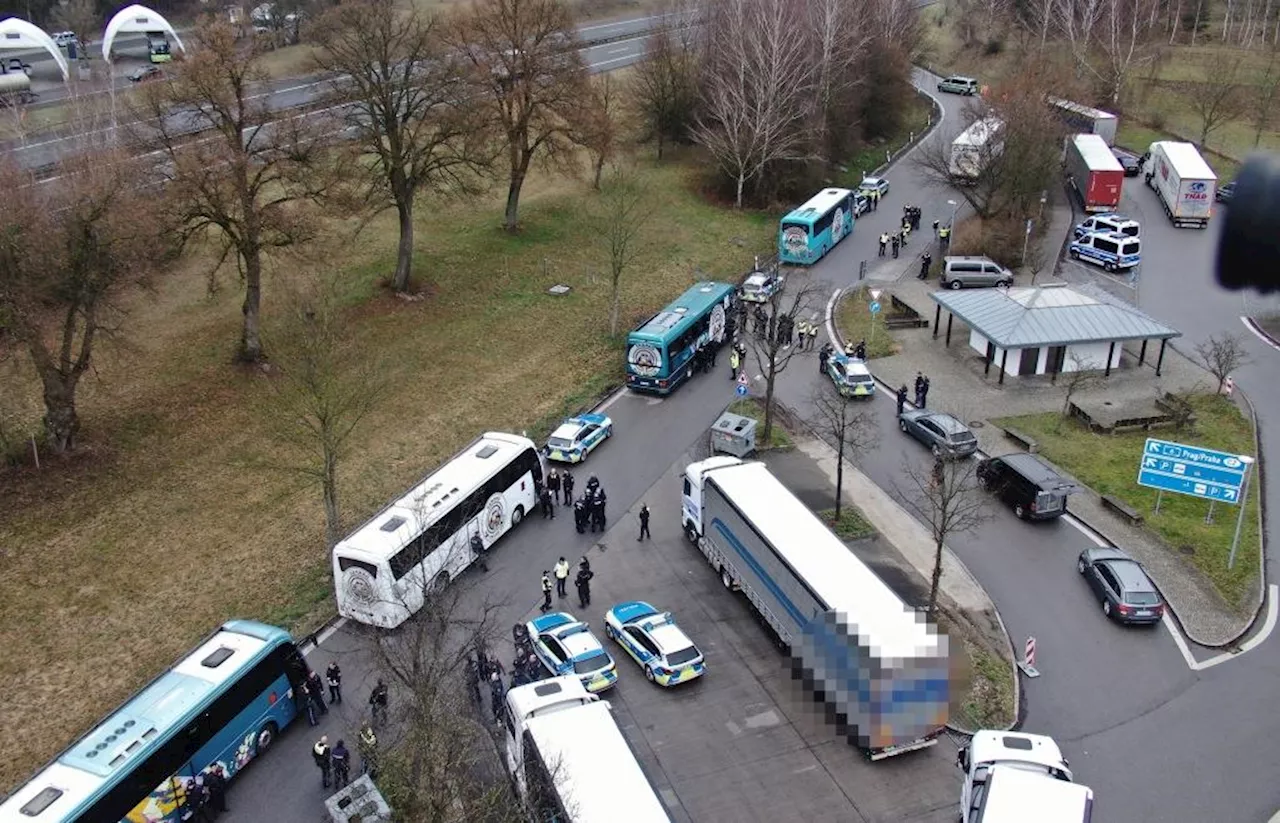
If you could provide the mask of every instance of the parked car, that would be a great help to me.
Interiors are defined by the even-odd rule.
[[[1122,214],[1109,212],[1095,215],[1088,218],[1075,226],[1073,230],[1074,239],[1079,239],[1091,233],[1098,232],[1114,232],[1132,237],[1139,237],[1141,233],[1140,223]]]
[[[976,95],[979,91],[978,80],[970,77],[957,75],[948,77],[938,82],[937,89],[940,92],[944,92],[965,95]]]
[[[612,687],[617,681],[616,665],[611,657],[590,631],[589,626],[563,611],[543,615],[528,622],[526,626],[536,656],[554,676],[577,675],[589,692],[595,693]]]
[[[613,428],[611,419],[604,414],[596,413],[584,413],[564,420],[549,437],[543,452],[548,459],[571,463],[581,462],[592,451],[612,435]]]
[[[1012,286],[1014,279],[1013,273],[989,258],[982,256],[946,256],[943,260],[941,283],[943,287],[955,290],[965,287],[999,287],[1006,288]]]
[[[1225,204],[1230,203],[1234,195],[1234,191],[1236,186],[1236,181],[1233,180],[1224,184],[1216,189],[1215,196],[1215,200]]]
[[[923,409],[905,410],[899,417],[900,430],[916,439],[928,447],[936,457],[953,458],[967,457],[977,451],[978,443],[971,430],[961,421],[949,414]]]
[[[32,67],[19,58],[15,57],[8,60],[7,69],[8,73],[25,73],[29,75]]]
[[[741,299],[746,302],[765,303],[775,294],[782,289],[785,278],[779,269],[765,272],[761,271],[752,272],[743,283],[741,290]]]
[[[1141,161],[1139,157],[1120,148],[1112,147],[1111,151],[1121,166],[1125,177],[1135,177],[1139,175],[1141,170]]]
[[[704,655],[676,623],[670,612],[659,612],[654,606],[642,601],[628,601],[614,606],[605,614],[605,635],[620,645],[643,669],[649,681],[668,688],[701,677],[706,671]]]
[[[871,200],[867,193],[861,190],[859,190],[854,193],[856,216],[861,216],[871,210]]]
[[[1070,243],[1068,252],[1072,258],[1100,265],[1108,272],[1128,269],[1138,266],[1141,261],[1141,239],[1116,232],[1092,232]]]
[[[874,397],[876,386],[874,379],[865,363],[844,353],[836,351],[827,360],[827,374],[834,384],[839,394],[846,397]]]
[[[1036,455],[1028,453],[1013,453],[984,460],[978,465],[976,472],[979,484],[1012,508],[1016,516],[1022,519],[1042,520],[1058,517],[1066,513],[1068,495],[1079,490],[1078,485],[1063,476],[1052,466]]]
[[[148,65],[139,67],[129,74],[128,78],[131,82],[139,83],[163,79],[164,73],[160,67],[153,65]]]
[[[1081,551],[1076,568],[1084,577],[1101,602],[1104,614],[1109,618],[1124,623],[1147,624],[1160,622],[1164,613],[1164,604],[1161,596],[1141,565],[1121,550],[1112,548],[1092,548]]]
[[[888,193],[890,189],[890,184],[886,179],[875,177],[864,177],[856,190],[869,196],[873,192],[878,193],[879,197],[884,198]]]

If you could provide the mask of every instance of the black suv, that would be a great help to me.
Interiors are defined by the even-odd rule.
[[[1053,466],[1035,455],[1028,453],[1013,453],[984,460],[977,466],[977,476],[982,487],[991,491],[1012,507],[1018,518],[1039,520],[1059,517],[1067,512],[1067,496],[1080,489],[1074,482],[1066,478]]]

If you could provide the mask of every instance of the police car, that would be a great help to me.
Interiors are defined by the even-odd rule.
[[[605,415],[597,413],[584,413],[564,420],[552,434],[543,450],[544,455],[551,460],[570,463],[578,463],[585,459],[590,452],[612,435],[613,428],[611,419]]]
[[[1140,237],[1141,230],[1139,222],[1118,213],[1104,213],[1091,216],[1073,228],[1074,239],[1081,239],[1090,233],[1101,232],[1116,232],[1133,237]]]
[[[874,379],[864,362],[840,352],[834,352],[827,361],[826,372],[841,395],[847,397],[870,397],[874,395],[876,387]]]
[[[780,272],[765,272],[757,271],[750,274],[743,283],[741,290],[741,300],[749,302],[762,303],[766,302],[783,287],[784,277]]]
[[[1069,253],[1074,259],[1083,260],[1100,265],[1107,271],[1114,271],[1132,268],[1140,264],[1140,239],[1116,232],[1094,232],[1072,242],[1069,247]]]
[[[664,687],[669,687],[701,677],[706,671],[704,656],[677,624],[669,612],[659,612],[654,606],[642,601],[628,601],[614,606],[605,614],[605,634],[616,642],[643,668],[648,679]]]
[[[588,626],[564,611],[546,614],[527,622],[526,626],[536,656],[554,676],[567,675],[577,676],[589,692],[596,693],[614,686],[617,680],[616,663],[590,631]]]

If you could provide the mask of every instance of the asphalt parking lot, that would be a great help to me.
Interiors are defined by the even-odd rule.
[[[872,763],[846,741],[795,685],[785,659],[743,598],[726,590],[700,553],[680,534],[680,476],[685,465],[703,456],[687,454],[641,497],[651,507],[653,540],[639,543],[635,510],[623,514],[590,555],[594,572],[591,614],[580,615],[602,639],[603,612],[619,601],[641,599],[670,612],[705,653],[709,670],[703,678],[670,690],[647,683],[640,669],[616,646],[606,641],[619,666],[619,684],[603,697],[611,702],[619,723],[677,821],[953,821],[959,800],[960,776],[954,765],[957,745],[945,735],[931,748]],[[573,613],[576,602],[572,591],[560,605]]]

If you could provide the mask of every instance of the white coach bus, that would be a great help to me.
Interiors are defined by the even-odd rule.
[[[423,606],[426,596],[444,587],[476,559],[470,549],[470,536],[479,533],[487,549],[535,507],[544,469],[534,442],[523,436],[488,431],[451,459],[334,546],[332,561],[339,613],[350,620],[386,628],[395,628]]]

